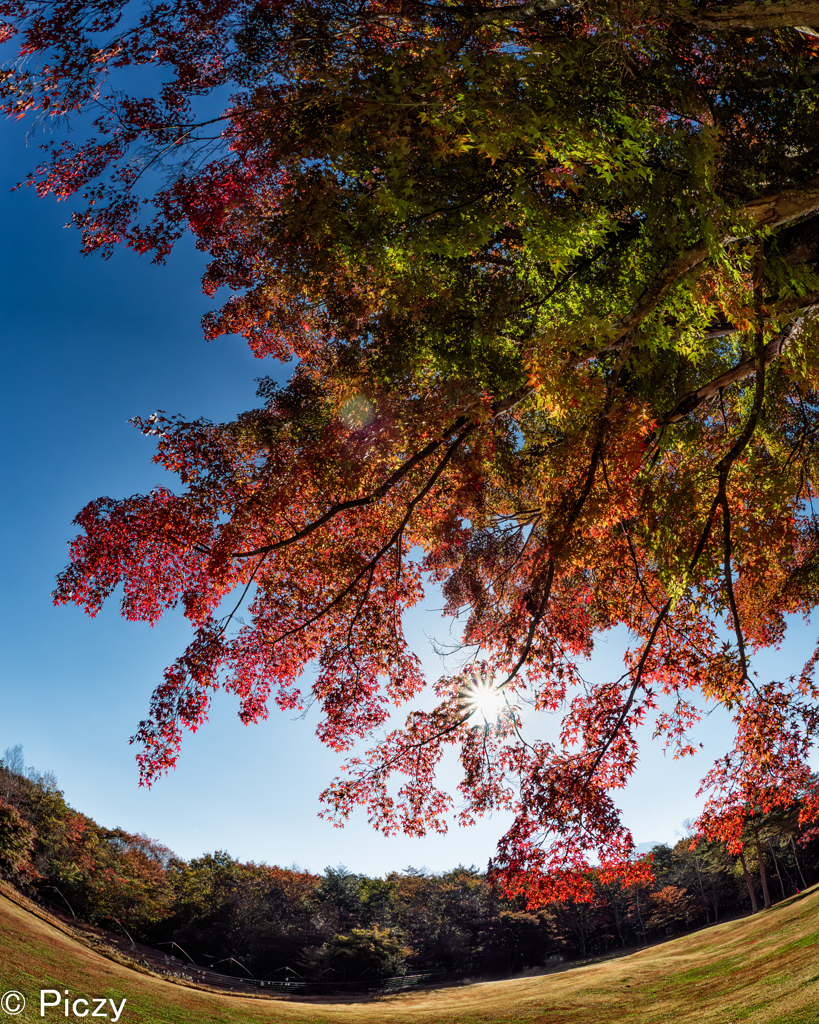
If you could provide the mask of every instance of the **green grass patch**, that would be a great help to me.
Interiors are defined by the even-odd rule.
[[[819,929],[808,935],[805,935],[781,947],[780,952],[785,952],[790,950],[808,948],[819,944]]]

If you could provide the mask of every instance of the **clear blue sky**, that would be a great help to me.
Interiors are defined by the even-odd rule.
[[[412,865],[440,871],[462,862],[484,868],[507,819],[498,816],[471,830],[420,839],[378,837],[362,816],[340,831],[317,819],[318,794],[335,773],[338,759],[315,740],[315,719],[294,721],[274,711],[267,723],[245,729],[239,724],[232,699],[216,699],[209,725],[185,739],[179,768],[149,791],[137,788],[137,773],[128,739],[147,710],[149,697],[165,666],[184,648],[189,630],[180,615],[151,628],[121,621],[113,605],[93,621],[74,608],[54,608],[49,597],[73,535],[72,518],[87,501],[102,495],[119,497],[151,488],[163,475],[151,463],[152,443],[129,427],[128,417],[158,410],[225,420],[254,403],[254,377],[283,370],[254,359],[240,338],[203,342],[198,319],[209,306],[199,287],[203,257],[184,245],[163,268],[123,250],[107,262],[79,256],[79,233],[65,227],[70,208],[38,197],[32,190],[8,191],[37,161],[20,124],[0,124],[0,222],[2,226],[2,413],[5,439],[2,514],[2,667],[0,671],[0,749],[22,742],[28,764],[55,772],[70,804],[107,826],[146,833],[186,857],[222,848],[241,858],[322,870],[327,864],[378,874]],[[620,801],[637,842],[674,841],[683,821],[696,815],[695,789],[710,764],[706,757],[675,764],[648,741],[638,776]],[[440,670],[424,634],[446,636],[434,592],[412,623],[417,646],[432,676]],[[725,717],[716,713],[704,725],[701,736],[713,757],[728,746]],[[620,675],[616,642],[600,644],[589,673]],[[811,644],[808,631],[800,627],[786,653],[791,672]],[[781,658],[758,666],[782,672]]]

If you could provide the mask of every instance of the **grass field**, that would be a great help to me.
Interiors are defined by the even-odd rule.
[[[64,1004],[40,1013],[39,989],[69,990],[69,998],[103,998],[112,998],[116,1007],[128,999],[117,1024],[257,1024],[437,1024],[450,1021],[466,1024],[648,1024],[652,1022],[735,1024],[819,1024],[819,886],[756,916],[728,923],[634,953],[546,975],[391,996],[371,1001],[292,1001],[281,999],[235,997],[176,985],[105,958],[67,933],[0,894],[0,992],[13,989],[24,993],[28,1006],[17,1016],[0,1014],[0,1021],[65,1021]],[[103,1009],[112,1018],[111,1006],[97,1007],[100,1020]]]

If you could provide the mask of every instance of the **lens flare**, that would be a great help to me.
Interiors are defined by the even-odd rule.
[[[347,428],[354,431],[362,429],[370,424],[374,418],[375,414],[374,406],[364,395],[356,394],[347,399],[343,404],[339,412],[339,417]]]

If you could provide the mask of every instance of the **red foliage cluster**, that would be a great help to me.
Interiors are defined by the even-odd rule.
[[[595,851],[607,872],[635,885],[645,868],[631,863],[632,840],[611,797],[636,770],[638,729],[647,722],[678,757],[695,751],[688,734],[709,701],[728,707],[737,725],[737,746],[705,779],[713,795],[702,828],[737,847],[747,810],[789,804],[809,787],[809,754],[819,722],[813,659],[798,678],[760,685],[749,666],[754,650],[781,644],[788,615],[813,610],[819,539],[812,510],[819,423],[817,342],[819,153],[814,114],[801,104],[817,64],[800,12],[784,5],[676,5],[659,24],[626,5],[588,9],[560,0],[476,7],[401,0],[181,1],[147,6],[140,16],[119,0],[0,0],[7,41],[17,36],[20,60],[0,84],[2,107],[11,116],[94,118],[86,141],[56,143],[33,179],[42,195],[85,196],[77,221],[88,253],[125,244],[160,261],[186,230],[211,258],[203,284],[208,295],[228,286],[233,297],[205,320],[205,334],[243,333],[255,354],[299,362],[288,388],[262,387],[263,407],[222,425],[158,416],[135,424],[158,439],[157,463],[178,476],[182,489],[88,504],[54,598],[94,613],[120,588],[124,616],[153,623],[179,603],[195,629],[192,643],[168,670],[136,735],[144,782],[173,765],[184,730],[201,726],[216,687],[237,695],[243,722],[266,717],[270,696],[281,709],[320,707],[319,738],[350,758],[323,798],[339,823],[361,804],[383,832],[444,830],[455,803],[435,782],[447,747],[460,750],[462,823],[499,806],[516,814],[493,867],[508,892],[588,896],[583,871]],[[435,707],[415,710],[394,729],[390,709],[417,700],[426,686],[402,623],[429,583],[441,585],[449,615],[464,614],[463,645],[506,703],[491,720],[473,716],[474,667],[434,685]],[[591,686],[577,668],[598,634],[620,624],[632,637],[621,678]],[[523,737],[524,704],[563,717],[553,742]],[[122,73],[153,75],[150,97],[123,94],[113,86]],[[355,744],[390,728],[365,754]],[[793,109],[765,97],[794,95]]]

